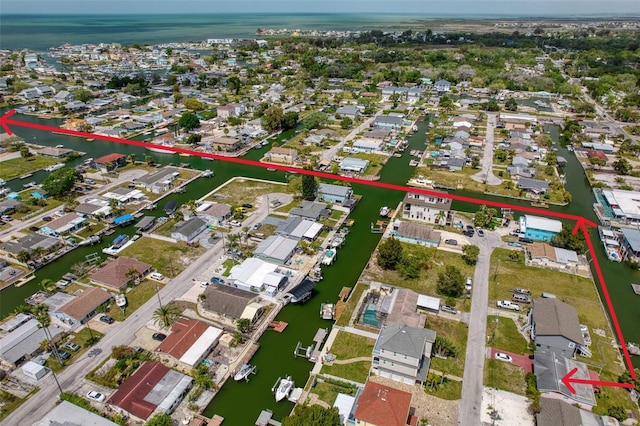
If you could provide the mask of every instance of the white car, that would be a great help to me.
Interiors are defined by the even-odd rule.
[[[241,226],[241,223],[235,220],[231,220],[233,221],[230,221],[230,224],[235,227],[237,227]]]
[[[507,300],[500,300],[496,302],[497,307],[499,308],[508,309],[516,311],[520,311],[520,306]]]
[[[512,362],[512,357],[504,353],[497,352],[494,354],[494,358],[497,360],[498,360],[510,363]]]
[[[88,398],[94,401],[100,402],[104,402],[106,398],[106,396],[105,395],[94,390],[87,392],[87,398]]]

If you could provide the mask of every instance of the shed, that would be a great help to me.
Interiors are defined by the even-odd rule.
[[[26,376],[35,380],[39,380],[47,374],[47,369],[44,367],[32,361],[28,361],[21,367],[22,371]]]
[[[423,295],[420,294],[418,297],[417,307],[424,310],[429,311],[437,312],[439,311],[441,299],[435,297]]]

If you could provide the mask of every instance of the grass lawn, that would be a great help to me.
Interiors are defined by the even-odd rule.
[[[356,153],[350,154],[347,157],[357,158],[370,161],[368,166],[363,173],[364,176],[378,176],[382,168],[387,161],[389,157],[383,155],[368,153]]]
[[[16,396],[3,390],[0,390],[0,401],[2,401],[2,405],[0,405],[0,421],[1,421],[21,405],[27,399],[23,399]]]
[[[457,358],[450,358],[444,359],[437,357],[432,357],[430,367],[435,370],[461,377],[463,376],[464,368],[464,360],[466,352],[468,332],[468,326],[462,322],[450,320],[432,315],[428,315],[425,327],[426,328],[436,331],[438,336],[444,337],[453,343],[458,350],[458,354]]]
[[[107,224],[103,222],[100,222],[96,223],[91,223],[80,231],[76,233],[75,234],[83,238],[87,238],[95,234],[103,229],[107,226]]]
[[[124,314],[122,310],[112,302],[107,313],[118,321],[123,321],[156,294],[156,284],[158,291],[162,289],[164,285],[155,281],[145,280],[126,293],[127,305]]]
[[[92,329],[90,331],[87,327],[83,327],[78,333],[73,334],[72,342],[76,343],[82,347],[89,347],[86,345],[90,345],[90,339],[92,335],[96,339],[100,340],[100,339],[105,336],[101,333]]]
[[[237,262],[232,259],[225,259],[222,265],[225,267],[225,271],[222,274],[223,276],[228,277],[233,266],[237,265]]]
[[[366,383],[371,365],[371,361],[361,361],[347,364],[322,365],[321,374],[327,374],[362,383]]]
[[[366,284],[358,283],[353,290],[350,295],[344,311],[335,325],[342,326],[348,326],[352,315],[358,302],[360,299],[364,291],[370,287]]]
[[[487,331],[488,339],[487,344],[492,347],[498,349],[514,353],[523,354],[530,353],[529,346],[526,339],[519,333],[516,325],[513,319],[509,318],[494,316],[487,316]]]
[[[341,386],[335,383],[319,382],[312,388],[311,392],[318,395],[319,399],[323,401],[332,406],[336,399],[338,393],[341,393],[350,395],[354,395],[355,391],[353,388],[345,386]]]
[[[22,192],[21,195],[21,205],[29,209],[26,211],[17,211],[11,214],[14,219],[22,220],[27,219],[32,216],[38,213],[42,213],[42,212],[55,209],[63,205],[64,201],[53,198],[45,199],[46,205],[43,206],[31,204],[31,199],[30,192]]]
[[[525,376],[526,375],[525,370],[517,366],[504,362],[491,359],[487,359],[485,362],[484,373],[484,382],[485,386],[503,390],[525,396],[526,387]]]
[[[171,233],[173,230],[176,224],[177,223],[175,219],[170,218],[157,228],[153,231],[153,233],[164,236],[169,237],[171,237]]]
[[[146,237],[142,237],[133,244],[120,253],[121,256],[131,257],[149,264],[164,276],[173,277],[183,271],[186,267],[203,254],[207,250],[202,247],[190,247],[184,242],[175,243]]]
[[[45,167],[58,163],[59,160],[41,156],[35,155],[26,159],[21,157],[8,160],[1,162],[0,173],[0,179],[7,180],[12,179],[25,174],[34,172]]]
[[[384,270],[380,268],[370,268],[365,273],[365,278],[380,282],[394,286],[407,288],[415,291],[421,294],[432,295],[438,295],[436,290],[438,275],[440,272],[444,272],[446,266],[451,265],[457,267],[461,272],[463,276],[473,276],[474,269],[463,261],[462,256],[456,253],[444,251],[438,251],[433,248],[406,243],[401,243],[403,247],[403,253],[415,256],[421,259],[427,258],[428,269],[421,270],[419,278],[410,280],[403,278],[398,272],[391,270]],[[457,301],[456,305],[459,309],[464,310],[464,297],[460,297]]]
[[[466,166],[462,171],[452,172],[445,170],[425,168],[426,167],[417,167],[414,176],[420,175],[424,176],[424,178],[432,180],[437,184],[448,187],[455,187],[462,186],[462,188],[469,191],[484,192],[486,188],[486,185],[480,182],[473,181],[470,176],[479,172],[479,169],[472,169]]]
[[[230,182],[215,193],[215,198],[210,198],[214,201],[223,202],[234,205],[250,204],[255,205],[261,196],[271,193],[290,193],[288,185],[274,182],[270,182],[260,181],[242,178],[237,178]],[[247,209],[248,213],[256,208]]]
[[[434,386],[432,391],[427,385],[424,389],[426,393],[433,396],[443,399],[448,400],[456,400],[461,399],[462,386],[462,382],[455,380],[447,379],[446,376],[441,386],[439,380]]]
[[[375,341],[366,337],[346,332],[339,331],[331,347],[330,352],[335,355],[337,360],[344,360],[361,357],[368,357],[372,356],[372,351],[375,345]]]

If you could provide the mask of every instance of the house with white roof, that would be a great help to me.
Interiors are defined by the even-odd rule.
[[[175,362],[190,369],[199,365],[217,344],[219,339],[223,332],[220,328],[211,326],[203,321],[182,317],[171,327],[171,332],[165,340],[157,347],[155,351],[169,357]]]
[[[542,241],[550,241],[552,237],[562,230],[562,222],[556,220],[538,216],[530,215],[524,215],[520,217],[519,222],[520,232],[525,234],[525,237],[533,240]]]
[[[234,266],[231,270],[228,280],[229,284],[246,291],[262,291],[266,289],[268,293],[274,293],[288,283],[288,275],[277,272],[280,266],[257,258],[247,258],[239,265]]]

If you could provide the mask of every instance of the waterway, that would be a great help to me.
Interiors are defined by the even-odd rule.
[[[277,378],[291,375],[299,387],[305,383],[312,364],[305,359],[293,357],[293,352],[298,341],[308,346],[319,327],[330,327],[331,323],[319,318],[320,303],[327,301],[335,301],[342,286],[353,286],[381,236],[370,232],[370,222],[377,220],[379,208],[384,205],[395,207],[402,200],[404,193],[355,184],[354,191],[362,196],[362,200],[351,215],[355,222],[345,244],[338,252],[336,262],[323,270],[324,278],[317,287],[313,298],[304,305],[287,305],[276,319],[290,323],[282,335],[268,330],[260,340],[260,348],[251,361],[258,366],[258,373],[248,382],[228,382],[206,410],[204,415],[221,414],[229,424],[252,424],[262,409],[271,409],[277,419],[288,414],[292,407],[290,402],[275,403],[270,390]],[[145,155],[152,155],[155,161],[162,164],[187,163],[195,169],[215,169],[215,176],[207,179],[198,179],[187,186],[187,193],[173,194],[168,198],[183,202],[200,197],[235,175],[285,181],[284,173],[267,171],[261,168],[218,161],[209,161],[196,157],[181,157],[174,155],[151,153],[138,147],[109,143],[98,140],[90,141],[80,138],[15,127],[14,131],[27,141],[49,146],[61,145],[88,153],[84,156],[96,158],[111,152],[137,155],[141,161]],[[640,282],[640,274],[623,265],[611,263],[606,259],[596,234],[591,234],[626,340],[640,341],[638,298],[631,293],[630,282]],[[36,272],[36,279],[21,287],[10,287],[0,292],[0,316],[6,316],[27,297],[38,290],[38,283],[46,277],[56,281],[76,263],[84,260],[87,255],[97,252],[101,255],[101,249],[120,233],[134,234],[131,226],[123,228],[99,245],[79,248]],[[558,154],[569,160],[565,172],[568,178],[567,188],[573,195],[573,202],[567,207],[551,206],[552,210],[579,215],[595,220],[592,209],[593,195],[575,156],[560,146]],[[408,166],[409,157],[406,152],[401,158],[392,157],[383,169],[380,180],[404,185],[415,169]],[[409,149],[424,149],[425,124],[421,123],[418,131],[409,139]],[[20,115],[15,119],[56,126],[62,123],[58,120],[46,120]],[[34,180],[40,183],[45,173],[37,173],[26,180],[11,182],[10,186],[20,188],[24,182]],[[245,158],[259,159],[269,147],[258,150],[251,150]],[[454,202],[454,209],[475,211],[478,206]],[[457,194],[479,197],[477,193],[458,192]],[[500,197],[482,196],[482,198],[506,201]],[[158,210],[149,213],[155,216],[164,214]],[[527,201],[513,203],[529,206]]]

